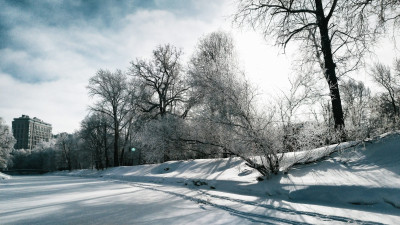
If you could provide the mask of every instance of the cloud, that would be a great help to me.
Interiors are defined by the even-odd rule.
[[[79,128],[79,118],[86,114],[87,105],[89,101],[85,91],[85,84],[66,79],[62,79],[50,82],[33,84],[29,83],[22,83],[5,74],[0,74],[0,114],[9,124],[13,118],[18,117],[24,114],[40,118],[47,122],[53,124],[53,132],[57,133],[65,130],[72,131]]]
[[[87,95],[86,87],[88,80],[100,68],[113,70],[118,69],[127,70],[129,62],[137,58],[149,58],[152,51],[159,44],[170,43],[184,50],[186,59],[189,57],[199,37],[219,28],[222,18],[218,3],[207,3],[203,1],[177,1],[173,4],[169,1],[123,1],[118,5],[113,1],[5,1],[0,0],[0,4],[5,10],[0,11],[0,37],[5,37],[0,47],[0,115],[10,124],[13,118],[26,114],[40,118],[52,124],[54,133],[65,131],[72,132],[79,128],[80,121],[85,117],[90,100]]]

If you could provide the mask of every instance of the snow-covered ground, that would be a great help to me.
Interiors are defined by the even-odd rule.
[[[334,146],[314,150],[312,154],[308,151],[285,156],[285,168],[296,162],[305,163],[292,166],[287,174],[282,173],[260,182],[257,181],[258,173],[245,165],[243,161],[237,158],[167,162],[162,164],[112,168],[104,171],[86,170],[67,172],[60,172],[45,176],[15,177],[0,184],[0,224],[33,224],[37,223],[60,224],[84,223],[119,224],[284,224],[400,224],[400,134],[385,135],[350,148],[357,143],[347,143],[341,146]],[[323,154],[330,152],[335,148],[344,149],[319,162],[314,162],[316,153]],[[60,215],[62,219],[55,219],[53,215]]]
[[[2,182],[2,180],[6,180],[11,178],[11,176],[5,174],[0,172],[0,182]]]

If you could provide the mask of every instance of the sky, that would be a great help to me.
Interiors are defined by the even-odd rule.
[[[291,54],[283,54],[283,50],[273,46],[273,41],[265,40],[261,34],[250,29],[232,25],[232,15],[235,10],[235,1],[223,0],[126,0],[115,1],[107,0],[62,0],[58,1],[46,0],[0,0],[0,115],[10,126],[12,120],[23,114],[39,118],[53,125],[53,134],[64,132],[73,132],[79,129],[81,120],[88,114],[88,106],[94,101],[88,97],[87,88],[89,78],[100,69],[114,70],[119,69],[126,71],[132,61],[138,58],[149,58],[157,45],[170,43],[184,51],[183,61],[187,61],[192,54],[199,39],[210,32],[221,30],[230,32],[234,37],[242,66],[250,80],[258,87],[261,93],[273,93],[285,86],[291,73],[291,63],[293,59]],[[381,49],[383,55],[388,55],[386,51]]]

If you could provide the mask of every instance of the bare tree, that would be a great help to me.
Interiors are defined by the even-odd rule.
[[[248,23],[255,28],[260,28],[265,36],[271,36],[275,38],[277,44],[285,47],[290,41],[300,41],[302,45],[302,50],[312,53],[311,59],[306,57],[306,61],[319,64],[329,88],[335,128],[341,130],[344,126],[344,119],[338,83],[338,76],[357,69],[362,63],[362,56],[368,51],[370,46],[376,39],[376,35],[383,31],[380,27],[388,21],[398,19],[398,9],[396,1],[332,0],[327,1],[317,0],[303,0],[299,1],[289,0],[239,0],[238,9],[234,19],[240,24]]]
[[[313,76],[311,76],[308,74],[299,74],[289,79],[290,84],[290,88],[288,92],[284,92],[278,97],[277,102],[280,125],[282,126],[283,134],[283,146],[286,151],[291,151],[300,150],[300,146],[297,144],[299,138],[297,137],[300,130],[300,126],[304,126],[300,122],[300,117],[305,118],[304,112],[302,115],[299,113],[300,109],[304,109],[305,107],[310,108],[317,100],[321,98],[321,91],[318,86]]]
[[[99,70],[94,77],[90,78],[88,88],[90,96],[97,97],[98,101],[90,109],[95,112],[101,113],[112,120],[112,127],[114,135],[114,166],[119,166],[120,135],[121,131],[128,123],[127,117],[130,115],[130,110],[132,109],[133,99],[128,88],[128,84],[126,74],[119,70],[113,73],[107,70]]]
[[[184,82],[181,63],[180,63],[182,52],[171,45],[168,44],[163,46],[158,46],[153,52],[153,58],[147,61],[138,59],[134,62],[131,62],[131,66],[130,71],[136,80],[135,84],[140,86],[139,91],[139,96],[138,101],[143,112],[151,114],[153,119],[159,116],[163,117],[168,113],[178,113],[180,104],[185,102],[185,93],[188,89]]]
[[[126,153],[125,150],[129,150],[128,151],[131,149],[127,149],[130,147],[132,141],[132,137],[134,134],[135,130],[134,126],[137,125],[136,120],[140,117],[136,115],[138,114],[136,107],[133,107],[133,106],[138,104],[132,104],[132,105],[131,109],[126,117],[125,122],[126,126],[123,128],[122,133],[123,138],[122,143],[122,149],[120,157],[120,162],[123,166],[125,161],[124,158]]]
[[[184,109],[187,98],[188,87],[184,78],[183,69],[180,63],[182,52],[171,45],[158,46],[153,52],[153,56],[151,60],[142,60],[138,59],[131,63],[130,71],[133,77],[133,83],[139,87],[136,93],[137,105],[142,111],[140,120],[153,120],[150,124],[146,124],[147,128],[143,127],[143,131],[148,134],[149,129],[161,128],[161,130],[151,132],[158,143],[163,143],[156,147],[161,149],[163,157],[163,161],[170,161],[172,143],[169,137],[168,129],[164,129],[163,124],[168,123],[167,114],[183,117],[187,114],[187,110]],[[129,137],[129,129],[126,136]]]
[[[55,147],[56,141],[55,139],[51,139],[47,142],[40,142],[36,145],[27,159],[27,160],[31,161],[29,163],[31,169],[40,169],[44,171],[55,171],[57,168],[57,161],[56,157],[57,155],[56,153],[57,151]]]
[[[369,106],[368,105],[371,99],[371,93],[369,89],[365,86],[363,82],[351,80],[341,82],[341,88],[343,96],[344,110],[344,115],[347,125],[346,125],[348,133],[349,138],[353,139],[363,139],[369,136],[370,130],[368,123]]]
[[[72,164],[74,151],[76,151],[76,147],[74,143],[74,138],[72,134],[64,133],[60,133],[57,138],[56,142],[56,146],[60,152],[61,153],[60,164],[63,168],[65,168],[65,164],[67,169],[71,171],[73,169]]]
[[[381,97],[384,101],[390,104],[392,109],[390,111],[393,113],[390,113],[393,120],[395,124],[397,119],[400,115],[399,111],[400,97],[400,60],[395,60],[395,73],[393,74],[389,66],[384,65],[380,63],[375,64],[371,71],[371,75],[374,81],[385,90]]]
[[[96,169],[100,169],[107,168],[110,166],[109,146],[112,142],[108,140],[111,138],[109,129],[112,127],[106,117],[100,113],[94,113],[84,119],[81,123],[80,135],[84,141],[84,145],[92,154],[93,161]]]

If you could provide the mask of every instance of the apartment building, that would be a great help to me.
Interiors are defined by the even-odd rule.
[[[14,147],[16,149],[33,149],[39,142],[44,141],[49,141],[52,136],[52,125],[48,123],[43,122],[43,121],[35,117],[31,118],[27,115],[23,115],[18,118],[14,118],[12,123],[12,127],[13,135],[17,142]]]

